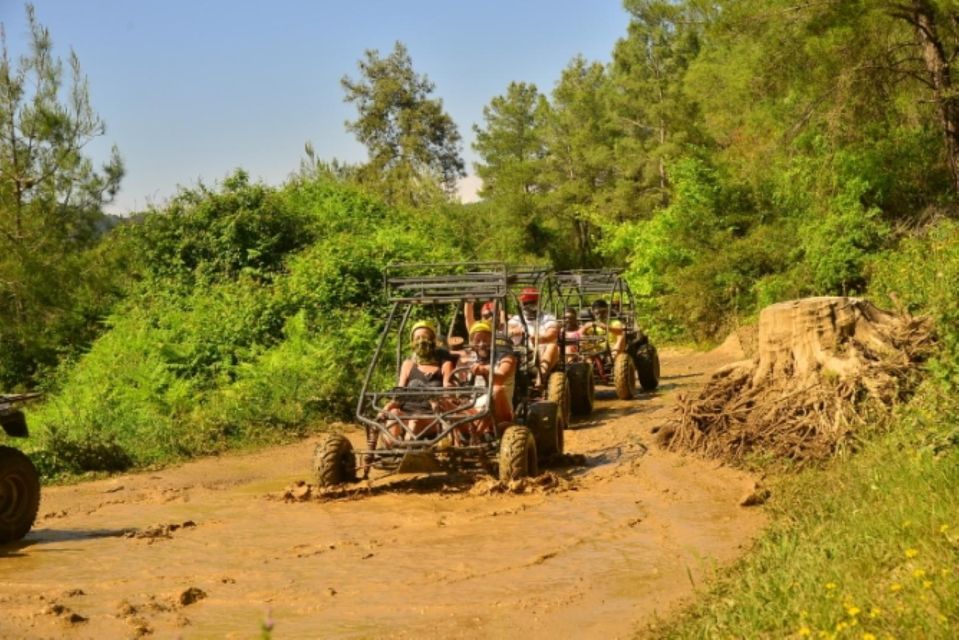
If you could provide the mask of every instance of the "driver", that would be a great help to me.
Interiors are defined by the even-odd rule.
[[[559,348],[557,342],[559,334],[559,325],[554,315],[539,310],[539,291],[532,287],[525,287],[518,296],[521,305],[522,319],[518,316],[513,316],[510,320],[510,334],[514,341],[519,337],[523,336],[524,321],[529,334],[526,338],[530,346],[536,345],[539,358],[539,384],[543,384],[549,373],[557,363],[559,358]]]
[[[434,324],[426,319],[415,323],[410,333],[413,355],[402,363],[398,377],[397,388],[439,388],[450,386],[453,364],[451,360],[444,357],[436,345],[437,330]],[[384,419],[391,413],[395,415],[432,413],[435,401],[424,399],[393,399],[384,408],[379,417]],[[417,434],[435,421],[430,418],[409,419],[408,427]],[[405,429],[394,420],[394,424],[389,428],[395,438],[402,439]]]

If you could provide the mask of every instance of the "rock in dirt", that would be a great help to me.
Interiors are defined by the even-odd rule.
[[[771,496],[771,491],[767,488],[757,484],[753,489],[745,494],[740,500],[739,505],[745,507],[756,506],[764,504]]]
[[[310,500],[312,495],[312,486],[301,479],[285,488],[282,497],[285,502],[301,502]]]
[[[178,600],[181,605],[186,606],[193,604],[207,597],[207,593],[196,587],[191,587],[180,593]]]

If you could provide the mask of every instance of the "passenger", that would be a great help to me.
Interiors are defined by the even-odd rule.
[[[565,352],[568,359],[574,359],[579,350],[579,343],[582,336],[577,310],[573,307],[567,306],[564,312],[563,333],[565,344]]]
[[[432,322],[426,320],[415,322],[410,333],[413,355],[402,363],[396,387],[413,389],[422,388],[439,388],[450,386],[453,364],[436,345],[437,330]],[[380,419],[388,419],[390,413],[397,415],[432,413],[437,402],[425,399],[392,399],[380,414]],[[417,435],[436,421],[430,418],[418,418],[408,420],[408,428]],[[406,430],[394,419],[394,423],[389,430],[395,439],[403,439]]]
[[[529,332],[526,338],[530,346],[536,344],[539,360],[539,385],[544,384],[550,372],[555,366],[559,359],[559,350],[557,342],[559,335],[559,324],[554,316],[539,309],[539,291],[532,287],[525,287],[518,296],[521,305],[522,319],[517,315],[510,319],[510,335],[515,341],[518,336],[522,342],[524,323]]]
[[[515,385],[516,358],[510,349],[498,350],[495,366],[491,364],[493,332],[491,324],[485,321],[478,321],[473,326],[470,333],[470,339],[475,359],[469,364],[474,386],[484,386],[489,384],[492,368],[492,421],[486,420],[476,426],[476,432],[482,433],[496,432],[494,427],[513,421],[512,401]],[[486,399],[484,395],[475,405],[478,410],[485,408]]]
[[[466,300],[464,307],[464,316],[468,331],[476,321],[474,310],[474,300]],[[494,305],[492,301],[490,301],[483,304],[481,310],[481,319],[492,324],[493,318],[493,313]]]

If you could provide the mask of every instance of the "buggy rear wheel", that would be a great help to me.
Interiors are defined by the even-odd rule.
[[[636,387],[636,371],[632,359],[626,352],[621,352],[616,355],[613,368],[614,380],[614,385],[617,397],[624,400],[634,398]]]
[[[569,383],[569,388],[571,411],[572,415],[583,416],[588,415],[593,411],[595,392],[595,381],[592,368],[589,362],[577,362],[569,365],[567,372]]]
[[[356,471],[356,457],[351,443],[346,437],[340,434],[329,434],[323,438],[314,450],[313,465],[314,476],[318,487],[328,487],[357,480]]]
[[[19,540],[27,534],[35,522],[40,500],[39,474],[30,459],[21,451],[10,447],[0,446],[0,544]]]
[[[658,387],[660,372],[660,366],[658,353],[655,347],[651,344],[647,343],[638,349],[635,356],[635,366],[640,385],[644,391],[653,391]]]
[[[512,425],[506,428],[501,441],[499,455],[499,478],[502,483],[538,475],[538,465],[536,445],[532,432],[524,426]]]

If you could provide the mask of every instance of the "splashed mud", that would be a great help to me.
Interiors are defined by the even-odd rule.
[[[566,433],[567,456],[555,461],[540,478],[505,486],[488,477],[389,477],[331,493],[308,486],[312,441],[244,455],[200,460],[180,467],[45,490],[39,523],[22,543],[0,547],[0,637],[116,637],[251,638],[267,619],[282,638],[432,638],[565,637],[626,638],[690,598],[718,567],[740,556],[765,523],[761,510],[738,506],[743,495],[754,488],[756,480],[741,472],[653,448],[650,430],[665,421],[677,392],[695,389],[713,368],[743,357],[726,349],[704,354],[666,350],[661,354],[664,376],[659,392],[629,401],[616,400],[611,390],[600,388],[597,412]]]

